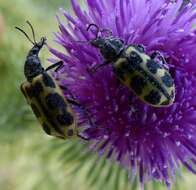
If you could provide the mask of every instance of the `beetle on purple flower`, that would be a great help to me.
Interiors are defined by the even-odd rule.
[[[146,54],[143,46],[135,44],[130,44],[126,47],[123,40],[119,38],[116,38],[111,35],[106,38],[98,35],[98,32],[95,40],[90,40],[90,44],[100,49],[101,54],[104,58],[104,63],[98,64],[87,70],[91,72],[95,72],[99,68],[109,64],[112,62],[113,70],[116,75],[120,81],[133,91],[141,100],[150,105],[156,107],[170,106],[174,101],[175,93],[175,89],[174,82],[169,72],[156,60],[159,55],[165,66],[167,64],[163,56],[162,57],[158,51],[153,51],[150,57]],[[90,24],[87,29],[88,30],[91,26],[95,26],[99,33],[99,28],[94,24]]]
[[[164,180],[169,189],[171,181],[171,177],[174,181],[176,172],[181,164],[195,174],[196,152],[196,64],[196,50],[195,46],[196,40],[196,31],[193,26],[196,22],[196,13],[191,2],[181,8],[182,0],[178,0],[174,2],[167,0],[112,0],[108,1],[104,0],[86,0],[87,7],[85,11],[81,9],[76,0],[72,0],[73,9],[76,17],[71,16],[64,10],[61,11],[69,23],[65,24],[57,16],[60,31],[55,33],[56,37],[56,42],[64,48],[65,52],[50,48],[50,51],[59,59],[64,60],[64,65],[57,75],[60,85],[70,86],[69,88],[83,105],[88,108],[95,123],[95,127],[89,126],[86,120],[81,117],[79,127],[88,127],[83,130],[84,137],[87,137],[92,144],[92,150],[98,151],[100,155],[109,158],[115,158],[121,165],[129,170],[131,175],[139,174],[140,183],[143,187],[144,182],[150,179]],[[175,84],[175,100],[171,106],[167,107],[152,107],[143,102],[124,85],[117,87],[118,76],[114,73],[111,63],[103,69],[99,69],[93,74],[85,70],[91,68],[98,64],[100,65],[104,62],[103,57],[91,44],[81,43],[76,43],[76,41],[91,41],[96,36],[96,31],[92,29],[88,31],[85,30],[91,22],[102,28],[106,28],[112,31],[112,35],[123,40],[125,45],[132,44],[141,44],[145,46],[145,52],[148,56],[154,51],[159,51],[166,61],[169,73],[174,81],[169,81]]]

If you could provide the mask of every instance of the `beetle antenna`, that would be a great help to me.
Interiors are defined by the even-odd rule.
[[[100,29],[96,24],[92,23],[90,24],[89,24],[86,30],[88,31],[93,25],[97,30],[96,37],[97,39],[98,36],[99,31],[100,33]]]
[[[34,45],[35,45],[35,42],[32,41],[25,31],[18,27],[15,27],[16,29],[23,33],[30,42]]]
[[[99,32],[99,28],[96,24],[92,23],[90,24],[89,24],[86,30],[88,31],[92,26],[96,27]]]
[[[36,40],[35,39],[35,34],[34,29],[32,25],[29,21],[26,21],[26,22],[30,27],[32,31],[34,43],[37,44]]]

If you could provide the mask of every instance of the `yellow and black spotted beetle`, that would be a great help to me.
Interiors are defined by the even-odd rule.
[[[78,103],[73,95],[66,87],[58,86],[54,78],[50,75],[48,71],[56,67],[55,72],[63,65],[62,61],[57,62],[45,69],[43,68],[40,60],[38,56],[39,52],[46,43],[46,38],[42,37],[40,41],[36,43],[35,37],[34,30],[32,26],[28,20],[27,23],[30,27],[32,31],[33,37],[33,42],[29,37],[20,27],[15,27],[24,34],[33,45],[27,56],[24,67],[24,74],[27,80],[21,84],[21,90],[25,97],[28,103],[31,107],[35,115],[39,121],[44,131],[49,135],[55,136],[64,139],[71,138],[75,136],[79,136],[81,138],[86,140],[86,138],[81,136],[78,131],[76,119],[75,115],[72,109],[69,105],[69,103],[73,104],[80,107],[85,113],[89,118],[88,110],[83,107],[80,103]],[[70,95],[71,99],[64,97],[61,88],[64,90],[67,90]]]
[[[175,97],[175,88],[174,81],[166,67],[166,62],[163,56],[157,51],[155,51],[149,56],[145,53],[145,49],[142,45],[130,44],[126,47],[122,39],[113,37],[110,31],[107,29],[100,30],[98,26],[94,24],[90,24],[87,28],[87,31],[93,26],[97,28],[97,34],[95,39],[89,41],[91,45],[95,47],[100,49],[101,54],[105,60],[103,64],[98,64],[92,67],[87,69],[88,71],[95,72],[97,69],[110,63],[112,63],[114,73],[115,73],[119,80],[136,94],[143,102],[148,104],[154,107],[164,107],[172,105],[174,101]],[[109,31],[110,35],[105,37],[99,36],[99,32]]]

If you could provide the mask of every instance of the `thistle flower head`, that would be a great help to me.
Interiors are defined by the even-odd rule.
[[[49,49],[57,58],[64,61],[64,66],[57,74],[61,84],[67,86],[76,96],[80,103],[88,108],[95,126],[89,126],[83,132],[89,139],[92,143],[91,148],[97,150],[99,154],[110,158],[114,158],[130,171],[131,176],[138,173],[142,186],[145,181],[153,178],[164,181],[169,188],[171,179],[175,177],[176,171],[182,163],[187,169],[196,174],[194,167],[196,160],[196,61],[196,31],[193,26],[196,22],[196,13],[191,3],[187,4],[184,8],[179,11],[183,0],[173,2],[166,0],[112,0],[108,1],[102,0],[86,0],[86,9],[82,10],[76,1],[72,0],[72,6],[76,17],[70,16],[65,10],[61,9],[61,12],[67,20],[67,24],[57,17],[60,30],[55,33],[55,40],[62,46],[64,51],[60,51],[53,48]],[[160,51],[164,56],[167,62],[169,70],[175,82],[176,90],[176,96],[174,104],[170,107],[156,108],[150,106],[142,102],[126,87],[122,85],[118,86],[117,78],[112,70],[112,64],[98,70],[95,74],[88,73],[86,69],[96,64],[103,64],[103,58],[98,50],[88,43],[78,41],[84,41],[88,42],[95,38],[96,32],[93,28],[88,31],[86,29],[91,22],[102,28],[111,30],[113,36],[121,38],[127,44],[143,44],[146,48],[146,53],[149,54],[155,50]],[[80,125],[84,124],[85,120],[80,119]]]

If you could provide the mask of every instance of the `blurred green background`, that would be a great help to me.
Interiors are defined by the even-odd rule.
[[[104,189],[108,190],[112,189],[131,190],[138,189],[136,180],[132,185],[128,185],[127,173],[115,164],[111,164],[107,161],[103,159],[97,160],[97,156],[90,153],[88,151],[84,152],[84,145],[75,141],[65,142],[61,140],[51,138],[44,134],[30,109],[27,105],[19,89],[21,83],[24,79],[23,70],[23,66],[26,55],[31,45],[22,34],[14,29],[15,26],[19,26],[30,32],[28,26],[24,23],[27,19],[34,25],[37,39],[43,36],[47,36],[48,43],[52,44],[53,32],[58,30],[57,24],[55,18],[59,7],[63,7],[71,12],[70,1],[66,0],[0,0],[0,79],[1,83],[0,104],[0,190],[50,190],[54,189],[63,190],[73,190],[77,189],[84,190],[93,189]],[[178,183],[172,188],[176,190],[194,190],[196,186],[196,177],[186,171],[181,175],[184,177],[178,178]],[[166,189],[164,186],[157,183],[151,183],[146,186],[146,189]],[[47,64],[46,60],[50,55],[45,47],[40,55],[44,63]]]

